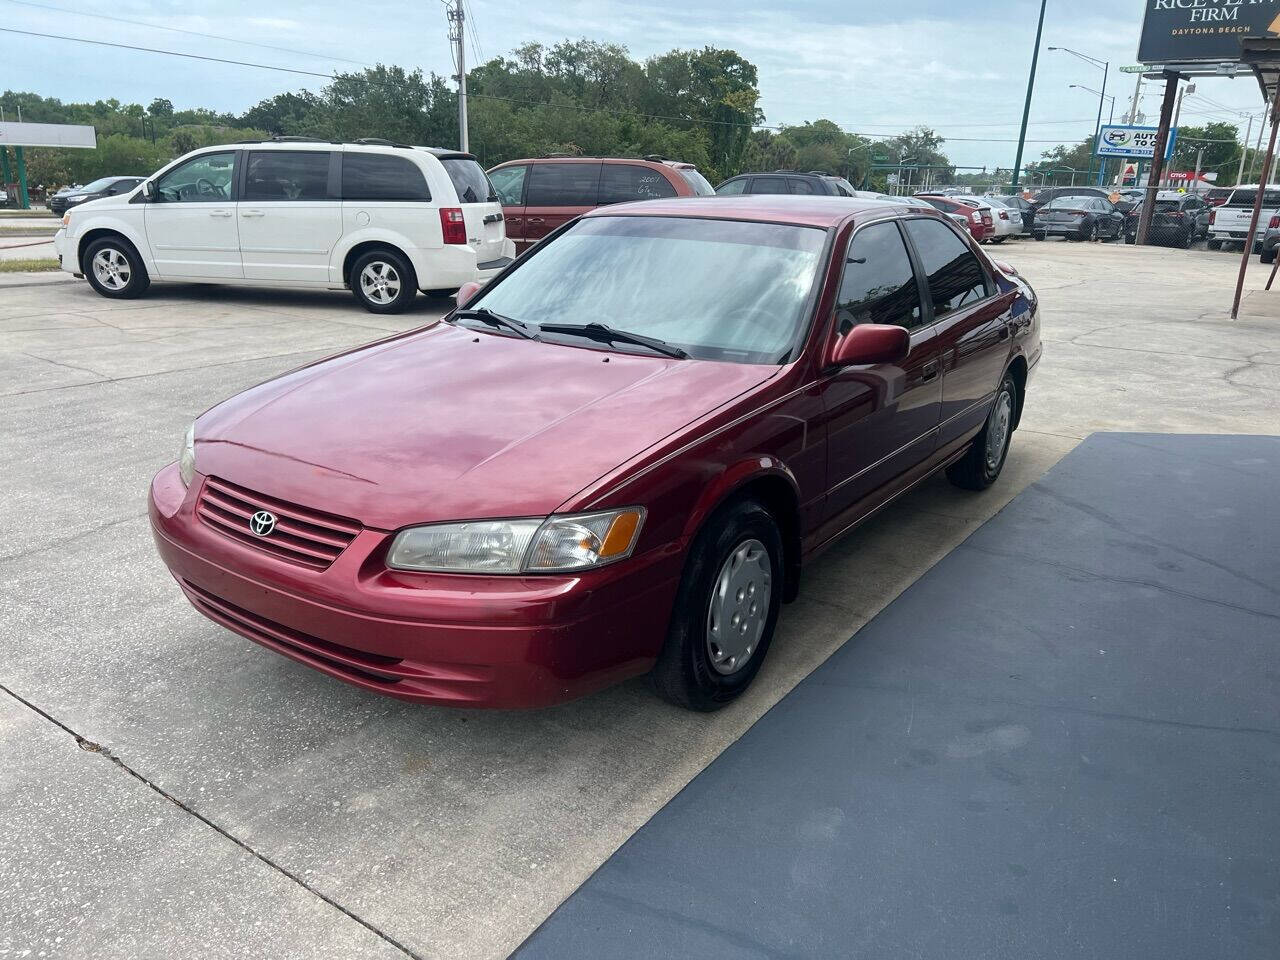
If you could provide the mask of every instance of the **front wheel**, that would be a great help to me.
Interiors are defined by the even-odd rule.
[[[759,670],[775,632],[783,592],[782,539],[775,519],[759,502],[743,499],[720,509],[707,523],[694,541],[677,594],[666,641],[650,676],[651,685],[660,696],[675,705],[706,713],[723,707],[745,692]]]
[[[1222,242],[1220,238],[1210,237],[1206,242],[1207,249],[1213,251],[1221,250],[1222,246]]]
[[[1018,404],[1018,390],[1012,378],[1007,372],[1003,378],[986,422],[965,455],[947,468],[947,477],[953,484],[964,489],[983,490],[990,486],[998,479],[1008,454]]]
[[[1275,247],[1264,248],[1260,256],[1260,262],[1264,264],[1271,264],[1275,262],[1277,254],[1277,251]]]
[[[1042,232],[1033,232],[1032,235],[1033,239],[1036,241],[1042,242],[1046,240],[1046,235]]]
[[[403,256],[391,250],[374,250],[361,256],[353,263],[350,273],[350,286],[358,302],[371,312],[385,314],[398,313],[407,309],[416,293],[417,280],[413,268]]]
[[[93,242],[84,253],[83,263],[85,276],[92,288],[102,296],[115,299],[130,299],[140,297],[148,288],[151,281],[134,247],[122,238],[105,237]]]

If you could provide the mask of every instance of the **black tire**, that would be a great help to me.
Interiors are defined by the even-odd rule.
[[[99,294],[110,299],[131,299],[143,296],[150,284],[150,278],[134,246],[122,237],[108,236],[93,241],[84,251],[81,266],[88,283]]]
[[[1264,264],[1273,264],[1276,259],[1276,247],[1264,248],[1260,255],[1260,262]]]
[[[417,292],[417,278],[412,266],[404,256],[392,249],[378,249],[363,254],[353,262],[348,279],[350,287],[357,301],[368,311],[381,314],[401,313],[408,308]],[[371,271],[366,277],[366,270]]]
[[[1255,255],[1260,254],[1262,250],[1262,241],[1254,241],[1252,248],[1252,253]]]
[[[1210,237],[1206,242],[1207,249],[1213,251],[1221,250],[1222,246],[1222,242],[1221,239]]]
[[[990,486],[998,479],[1007,458],[1020,401],[1017,387],[1011,375],[1007,371],[1002,380],[990,413],[986,422],[963,457],[947,467],[946,474],[951,483],[963,489],[983,490]],[[1004,411],[1004,422],[1002,447],[993,462],[987,457],[987,441],[993,426],[1001,420],[1002,403],[1007,396],[1009,405]]]
[[[1094,242],[1098,240],[1099,236],[1097,222],[1093,221],[1086,229],[1082,229],[1082,234],[1081,239],[1085,242]]]
[[[1033,232],[1032,236],[1034,240],[1042,242],[1046,240],[1046,235],[1042,232]]]
[[[1194,242],[1194,231],[1189,228],[1179,242],[1179,246],[1184,249],[1190,249]]]
[[[772,515],[757,501],[746,499],[725,504],[708,520],[693,542],[676,598],[664,646],[649,677],[655,693],[672,704],[695,711],[710,712],[722,708],[742,694],[756,676],[767,653],[775,631],[784,590],[783,547],[778,525]],[[751,540],[763,545],[770,569],[769,597],[761,634],[744,663],[732,671],[724,674],[713,665],[708,627],[713,591],[720,574],[728,560]]]

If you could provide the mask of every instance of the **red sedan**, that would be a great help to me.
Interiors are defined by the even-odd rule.
[[[917,199],[924,201],[945,213],[963,216],[968,219],[970,230],[975,240],[984,242],[995,237],[997,232],[992,216],[990,207],[980,208],[951,197],[938,195],[917,195]]]
[[[983,489],[999,477],[1041,347],[1036,296],[1011,268],[992,261],[944,216],[871,200],[763,196],[655,201],[602,208],[563,227],[483,289],[467,286],[446,320],[301,368],[223,402],[194,422],[180,456],[152,481],[149,512],[160,553],[189,599],[205,616],[279,653],[360,687],[412,701],[469,706],[522,707],[555,703],[646,672],[660,695],[692,709],[713,710],[741,694],[764,662],[783,603],[795,597],[807,561],[871,514],[939,469],[964,489]]]

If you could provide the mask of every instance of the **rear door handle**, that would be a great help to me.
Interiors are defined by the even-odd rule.
[[[242,211],[241,216],[247,218],[259,218],[265,216],[265,212],[260,210],[251,210],[247,211]]]
[[[514,225],[519,225],[523,223],[523,218],[517,217],[506,217],[506,223]]]
[[[545,222],[543,218],[539,217],[531,217],[527,219],[527,223],[532,224],[542,224]]]
[[[226,210],[214,210],[209,212],[209,216],[213,217],[228,218],[232,216],[231,212]]]

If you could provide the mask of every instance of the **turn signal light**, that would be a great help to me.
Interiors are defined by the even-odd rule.
[[[1280,215],[1275,215],[1270,218],[1268,225],[1268,229],[1280,229]]]
[[[460,208],[441,208],[439,212],[442,227],[443,239],[444,244],[467,244],[466,227],[463,212]]]

